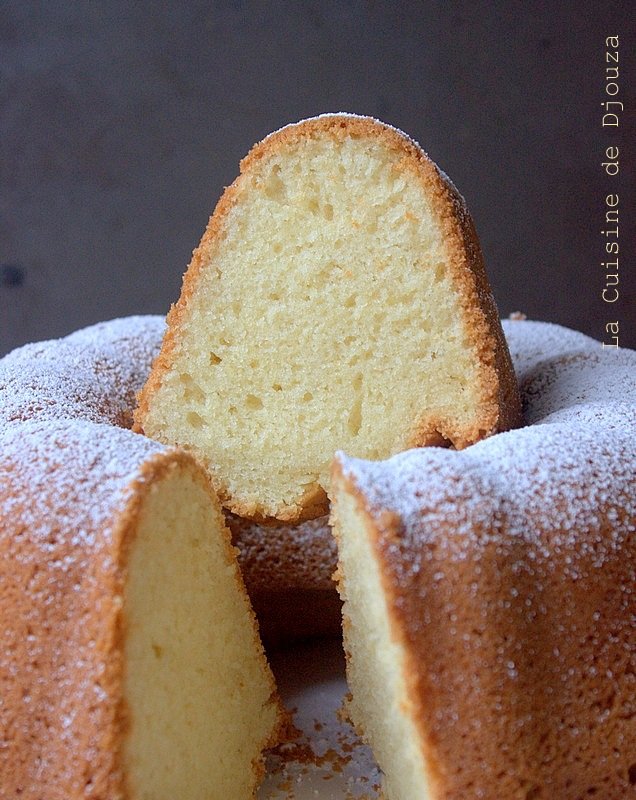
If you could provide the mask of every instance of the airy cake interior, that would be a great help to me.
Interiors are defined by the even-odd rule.
[[[448,252],[426,188],[411,166],[404,168],[404,156],[374,138],[349,137],[337,142],[324,135],[276,148],[244,172],[219,236],[203,245],[204,268],[188,304],[173,364],[144,415],[143,430],[153,438],[192,446],[213,471],[222,496],[236,498],[228,507],[289,519],[280,510],[329,482],[329,466],[335,449],[370,459],[384,458],[413,444],[416,429],[429,428],[445,436],[444,420],[474,428],[481,388],[476,360],[467,343],[458,300],[447,269]]]
[[[262,750],[277,727],[278,707],[272,696],[274,685],[263,652],[219,509],[213,509],[207,490],[187,472],[174,470],[150,488],[142,505],[138,530],[130,551],[123,609],[125,624],[125,698],[131,723],[125,740],[124,763],[132,799],[140,800],[202,800],[253,797]]]
[[[391,629],[381,577],[373,547],[368,521],[351,495],[339,489],[336,504],[336,531],[339,544],[338,588],[343,601],[343,621],[344,644],[347,655],[347,679],[351,694],[349,710],[352,721],[362,732],[384,774],[386,800],[434,800],[435,796],[426,772],[419,736],[412,719],[409,695],[404,678],[404,651]]]

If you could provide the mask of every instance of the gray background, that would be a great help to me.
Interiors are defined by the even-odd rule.
[[[582,329],[599,339],[608,320],[620,319],[621,344],[635,346],[634,211],[634,3],[316,2],[38,2],[23,0],[0,4],[0,353],[26,341],[57,336],[98,320],[134,313],[165,312],[178,295],[182,273],[223,188],[236,176],[239,160],[255,141],[282,124],[324,111],[347,110],[378,116],[416,137],[465,194],[480,235],[491,280],[503,316],[515,310]],[[621,196],[621,300],[612,307],[602,302],[604,197],[613,190]],[[627,105],[619,130],[602,130],[600,116],[605,80],[605,36],[620,34],[620,97]],[[621,175],[611,180],[601,170],[603,147],[617,143],[621,148]]]

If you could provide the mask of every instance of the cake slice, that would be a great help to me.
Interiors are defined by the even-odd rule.
[[[157,440],[187,446],[207,465],[224,506],[240,516],[294,522],[326,514],[330,463],[336,448],[369,459],[384,458],[410,447],[445,443],[458,449],[518,422],[519,403],[515,380],[472,221],[458,192],[415,142],[394,128],[369,118],[338,114],[309,119],[282,129],[255,146],[241,164],[241,174],[222,196],[185,276],[180,300],[170,312],[163,347],[140,398],[135,418],[136,429]]]
[[[205,473],[188,455],[167,449],[129,431],[78,420],[10,423],[0,434],[0,796],[37,800],[79,800],[89,797],[128,800],[250,800],[263,773],[262,750],[277,742],[283,714],[222,514]]]

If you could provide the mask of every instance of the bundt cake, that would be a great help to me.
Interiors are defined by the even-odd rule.
[[[364,732],[386,777],[388,800],[449,800],[518,798],[522,800],[626,800],[636,795],[636,351],[610,352],[586,336],[552,325],[511,320],[504,327],[520,381],[527,427],[498,435],[459,452],[435,448],[412,450],[377,463],[339,455],[334,463],[332,511],[339,548],[338,587],[344,602],[343,619],[352,719]]]
[[[0,425],[0,796],[50,800],[82,798],[246,798],[251,798],[263,771],[261,752],[277,742],[284,717],[220,506],[206,474],[192,457],[110,424],[90,420],[94,417],[128,420],[131,396],[123,376],[126,349],[112,351],[113,359],[99,358],[90,370],[80,354],[99,329],[103,340],[141,326],[140,320],[101,326],[53,346],[29,346],[0,361],[0,405],[14,420]],[[23,366],[24,385],[43,389],[20,410],[16,399],[18,364]],[[69,403],[57,397],[56,381],[63,376]],[[83,368],[98,381],[93,386],[80,386]],[[106,385],[115,391],[110,396],[99,395]],[[138,339],[138,355],[149,355]],[[68,418],[67,413],[86,415],[85,419]]]
[[[412,446],[447,443],[459,449],[519,421],[517,388],[474,228],[465,204],[450,181],[406,134],[370,118],[340,114],[317,117],[279,130],[255,146],[241,164],[241,174],[222,196],[185,276],[180,299],[169,314],[167,335],[135,412],[135,429],[157,440],[189,448],[208,468],[223,504],[238,516],[292,522],[318,517],[328,511],[329,466],[336,448],[367,459],[383,458]]]

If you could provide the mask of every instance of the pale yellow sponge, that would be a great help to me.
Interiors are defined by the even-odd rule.
[[[412,446],[447,444],[460,448],[516,423],[520,409],[516,384],[473,226],[460,194],[414,142],[398,130],[370,118],[335,113],[285,127],[258,144],[242,162],[240,177],[224,192],[185,276],[181,297],[171,311],[163,347],[139,400],[135,428],[158,440],[187,446],[208,468],[224,505],[241,516],[294,522],[326,513],[330,463],[336,449],[367,459],[382,459]]]

